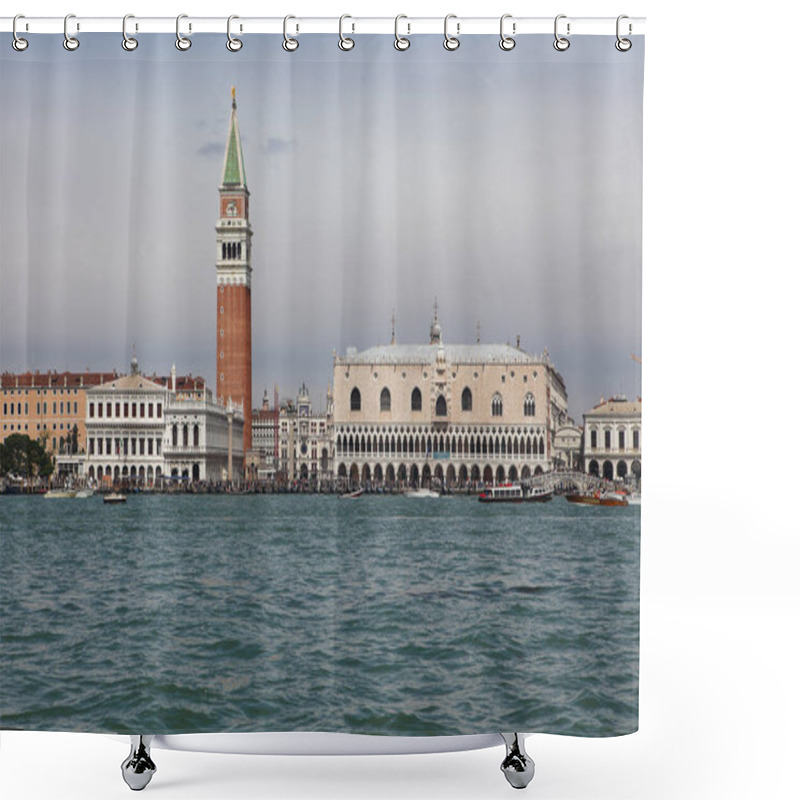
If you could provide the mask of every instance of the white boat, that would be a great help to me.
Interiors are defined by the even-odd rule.
[[[415,490],[410,490],[405,493],[405,497],[416,498],[437,498],[441,495],[437,492],[428,488],[420,488]]]
[[[553,495],[552,490],[541,487],[534,487],[527,491],[518,484],[509,483],[488,487],[478,496],[479,502],[487,503],[498,502],[514,503],[531,502],[547,502],[551,500]]]
[[[59,499],[75,498],[77,494],[77,490],[57,489],[51,489],[44,494],[44,498]]]
[[[91,488],[87,488],[76,491],[78,492],[75,495],[76,498],[83,499],[91,496],[95,494],[95,490]]]
[[[628,505],[641,505],[641,493],[634,493],[627,496]]]
[[[103,496],[103,502],[109,504],[122,503],[126,503],[127,499],[126,495],[121,493],[112,492]]]
[[[349,493],[341,494],[339,496],[340,499],[356,499],[362,496],[364,492],[363,488],[357,489]]]

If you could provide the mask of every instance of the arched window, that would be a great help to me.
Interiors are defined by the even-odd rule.
[[[351,392],[350,403],[350,411],[361,411],[361,397],[360,392],[358,388],[354,388]]]
[[[443,395],[439,395],[437,399],[436,404],[435,410],[436,416],[447,416],[447,404],[445,399]]]
[[[193,427],[193,446],[198,448],[199,444],[199,425],[195,424]]]
[[[178,428],[177,424],[173,424],[172,429],[172,445],[178,447]]]
[[[523,406],[524,416],[535,416],[535,403],[534,399],[533,394],[529,392],[525,396]]]
[[[462,411],[472,411],[472,394],[470,389],[467,387],[462,391],[461,401],[461,405]]]
[[[421,392],[419,388],[415,387],[412,392],[411,399],[411,411],[421,411],[422,407],[422,396]]]
[[[390,392],[388,388],[384,387],[381,392],[380,399],[380,411],[391,411],[391,397]]]
[[[501,395],[497,392],[492,399],[492,416],[497,417],[502,416],[503,412],[503,403]]]

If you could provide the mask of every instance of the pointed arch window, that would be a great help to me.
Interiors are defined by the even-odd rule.
[[[461,410],[467,412],[472,411],[472,394],[470,388],[466,387],[462,392],[461,401]]]
[[[502,397],[499,393],[495,393],[492,400],[492,417],[501,417],[503,414],[503,402]]]
[[[447,403],[445,398],[442,394],[437,397],[435,409],[436,416],[440,417],[447,416]]]
[[[524,416],[529,417],[535,416],[535,402],[534,397],[532,393],[528,392],[524,398],[523,406]]]
[[[416,386],[412,392],[411,399],[411,411],[422,411],[422,395],[420,389]]]
[[[351,392],[350,401],[350,411],[361,411],[361,397],[360,392],[358,388],[354,388]]]
[[[389,389],[386,387],[384,387],[381,392],[380,399],[380,411],[391,411],[391,395]]]

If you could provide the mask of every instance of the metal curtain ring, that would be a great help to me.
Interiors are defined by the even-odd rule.
[[[231,31],[231,21],[240,18],[236,15],[232,15],[228,17],[227,28],[227,39],[226,46],[229,51],[236,52],[242,48],[243,44],[242,40],[232,36]]]
[[[504,24],[506,19],[512,19],[512,14],[503,14],[500,20],[500,40],[499,47],[505,51],[510,51],[515,47],[516,43],[515,39],[511,36],[507,36],[504,32]],[[512,28],[512,32],[516,33],[516,26],[513,22]]]
[[[123,17],[122,26],[122,41],[121,46],[127,51],[134,51],[138,46],[138,41],[136,38],[128,36],[127,33],[126,27],[128,19],[134,18],[133,14],[128,14]]]
[[[568,38],[560,36],[558,31],[559,21],[568,17],[564,14],[560,14],[555,17],[554,26],[554,34],[555,38],[554,45],[555,49],[561,52],[565,51],[570,47],[570,42]],[[570,32],[570,24],[568,21],[567,26],[567,36]]]
[[[402,19],[407,19],[407,15],[398,15],[395,19],[395,38],[394,47],[399,51],[404,51],[408,49],[411,43],[409,38],[401,37],[399,34],[399,21]],[[410,24],[407,22],[408,32],[410,35]]]
[[[12,46],[16,51],[21,52],[28,48],[29,42],[25,39],[17,35],[17,20],[26,18],[20,14],[13,17],[12,30],[13,35]]]
[[[180,29],[180,23],[182,19],[188,18],[188,14],[179,14],[176,19],[176,38],[175,47],[181,51],[186,51],[191,47],[192,43],[189,38],[182,36]]]
[[[64,39],[63,46],[66,50],[71,51],[77,50],[80,44],[79,40],[75,37],[71,37],[68,32],[68,20],[77,16],[74,14],[66,14],[64,21]]]
[[[448,24],[450,19],[457,19],[456,14],[449,14],[445,17],[444,24],[444,40],[443,45],[447,50],[452,51],[456,50],[460,46],[460,42],[457,36],[451,36],[448,31]],[[460,23],[457,23],[457,35],[460,29]]]
[[[629,19],[628,15],[621,15],[617,18],[616,25],[616,36],[617,40],[615,44],[616,49],[621,52],[626,52],[631,49],[632,45],[631,40],[620,36],[620,24],[623,19]],[[631,24],[629,22],[629,35],[631,34],[632,28]]]
[[[284,50],[291,52],[295,51],[299,46],[299,40],[296,38],[289,37],[288,32],[288,21],[291,19],[297,19],[292,15],[288,15],[284,18],[283,31],[284,40],[282,44]]]
[[[346,51],[352,50],[355,44],[354,40],[351,38],[345,37],[343,33],[343,23],[345,19],[352,19],[351,15],[345,14],[340,17],[339,24],[339,40],[338,45],[341,50]],[[353,32],[354,30],[354,24],[352,24]]]

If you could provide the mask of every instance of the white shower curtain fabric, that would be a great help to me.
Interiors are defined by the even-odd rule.
[[[642,109],[644,37],[622,53],[614,36],[578,36],[560,53],[549,36],[519,36],[513,51],[501,50],[497,36],[469,36],[451,53],[437,36],[419,35],[401,52],[386,35],[358,35],[348,52],[330,35],[303,34],[297,51],[286,52],[278,35],[250,35],[239,52],[228,52],[220,35],[200,34],[180,53],[172,35],[148,34],[128,53],[117,34],[85,34],[77,51],[67,52],[61,36],[32,35],[26,52],[1,48],[0,321],[2,375],[0,725],[5,728],[133,733],[315,731],[424,736],[520,730],[603,737],[633,732],[638,726],[639,560],[642,432],[640,360],[641,346]]]

